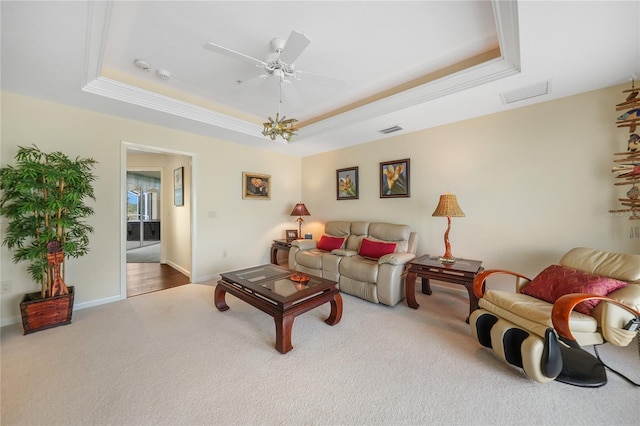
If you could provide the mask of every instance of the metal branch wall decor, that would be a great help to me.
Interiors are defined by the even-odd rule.
[[[640,124],[640,107],[639,90],[635,88],[633,80],[631,89],[625,90],[622,92],[627,95],[625,101],[616,105],[616,111],[626,111],[617,118],[617,127],[623,128],[629,127],[629,137],[627,143],[627,150],[624,152],[618,152],[614,153],[614,165],[612,169],[616,179],[614,185],[618,186],[631,187],[626,192],[626,198],[620,198],[618,199],[625,208],[616,210],[610,210],[611,213],[630,213],[630,220],[640,220],[640,189],[637,184],[640,184],[640,137],[636,131],[637,126]],[[630,230],[630,238],[640,238],[640,222],[636,222],[639,226],[632,226]]]

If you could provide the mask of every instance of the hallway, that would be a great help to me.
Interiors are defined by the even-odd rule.
[[[127,263],[127,297],[130,297],[184,285],[190,283],[190,278],[166,264],[156,263]]]

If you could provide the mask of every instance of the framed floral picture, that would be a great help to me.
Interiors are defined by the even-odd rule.
[[[253,173],[247,172],[243,172],[243,199],[253,199],[270,200],[271,188],[271,175]]]
[[[410,197],[410,159],[394,160],[380,163],[380,198],[389,198]]]
[[[337,200],[359,199],[358,166],[355,167],[345,168],[336,170],[336,182]]]

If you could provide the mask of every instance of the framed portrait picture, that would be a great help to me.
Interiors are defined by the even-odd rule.
[[[355,167],[345,168],[336,170],[336,182],[337,200],[359,199],[358,166]]]
[[[394,160],[380,163],[380,198],[389,198],[410,197],[410,159]]]
[[[294,229],[289,229],[291,230],[286,230],[286,241],[289,242],[298,239],[298,230]]]
[[[246,172],[243,172],[243,199],[253,199],[270,200],[270,195],[271,177],[270,175]]]
[[[174,206],[184,206],[184,187],[183,183],[184,173],[184,167],[180,167],[174,170]]]

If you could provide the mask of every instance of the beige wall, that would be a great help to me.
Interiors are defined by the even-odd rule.
[[[620,86],[364,144],[300,159],[132,121],[2,92],[1,164],[11,163],[18,145],[35,143],[44,149],[60,149],[72,155],[91,156],[98,160],[94,227],[90,253],[79,261],[69,261],[67,281],[76,287],[79,308],[120,299],[124,233],[121,227],[121,197],[122,143],[127,142],[193,154],[193,240],[193,282],[209,279],[226,270],[269,261],[269,242],[297,226],[288,213],[301,197],[311,212],[302,229],[319,236],[324,221],[334,219],[384,221],[409,224],[420,236],[418,253],[442,254],[446,219],[430,217],[442,192],[455,193],[467,217],[452,219],[451,242],[454,256],[484,260],[485,267],[512,269],[532,276],[573,246],[589,246],[608,250],[640,253],[640,239],[629,239],[630,221],[625,217],[609,215],[608,210],[618,208],[623,189],[614,186],[611,171],[613,152],[626,150],[627,131],[615,128],[615,105],[623,99]],[[1,280],[12,280],[13,292],[1,296],[2,325],[19,319],[18,303],[23,293],[37,289],[25,273],[25,266],[12,264],[7,249],[2,248]],[[411,159],[411,198],[379,199],[379,162],[405,158]],[[272,199],[268,202],[241,199],[241,171],[272,174]],[[360,200],[336,201],[335,169],[360,166]]]
[[[629,131],[615,128],[615,104],[625,100],[621,91],[627,87],[620,86],[500,113],[308,157],[302,160],[303,199],[312,214],[303,231],[320,235],[322,222],[333,219],[384,221],[409,224],[419,235],[418,254],[442,255],[444,251],[443,235],[446,228],[446,218],[431,217],[440,195],[448,191],[456,195],[466,217],[452,218],[451,243],[454,256],[483,260],[485,268],[507,268],[533,276],[573,246],[587,246],[607,250],[640,253],[640,239],[629,239],[630,225],[640,226],[637,222],[608,214],[609,209],[621,208],[617,200],[628,188],[615,187],[611,171],[613,152],[625,151]],[[410,158],[411,198],[379,199],[379,162]],[[336,200],[335,169],[359,166],[360,195],[358,200]]]
[[[184,197],[193,210],[193,237],[194,243],[192,280],[197,282],[216,277],[222,271],[268,262],[271,239],[284,238],[284,231],[295,226],[289,213],[300,197],[300,159],[288,156],[129,120],[3,92],[1,96],[2,119],[0,157],[1,165],[12,164],[18,145],[36,144],[43,150],[60,150],[72,156],[91,157],[97,160],[95,189],[96,201],[93,206],[96,212],[90,221],[96,230],[91,237],[90,251],[84,258],[68,261],[66,282],[76,287],[76,307],[80,308],[120,300],[125,241],[122,215],[124,198],[121,189],[126,159],[122,149],[124,142],[190,153],[193,160],[193,178],[194,198]],[[2,247],[1,281],[12,281],[12,292],[0,297],[1,319],[3,326],[19,320],[19,302],[23,294],[39,289],[26,274],[26,264],[12,264],[10,253]],[[242,200],[242,171],[272,175],[272,200]],[[188,210],[182,209],[169,220],[182,220],[179,216]],[[170,164],[171,170],[178,165]]]

